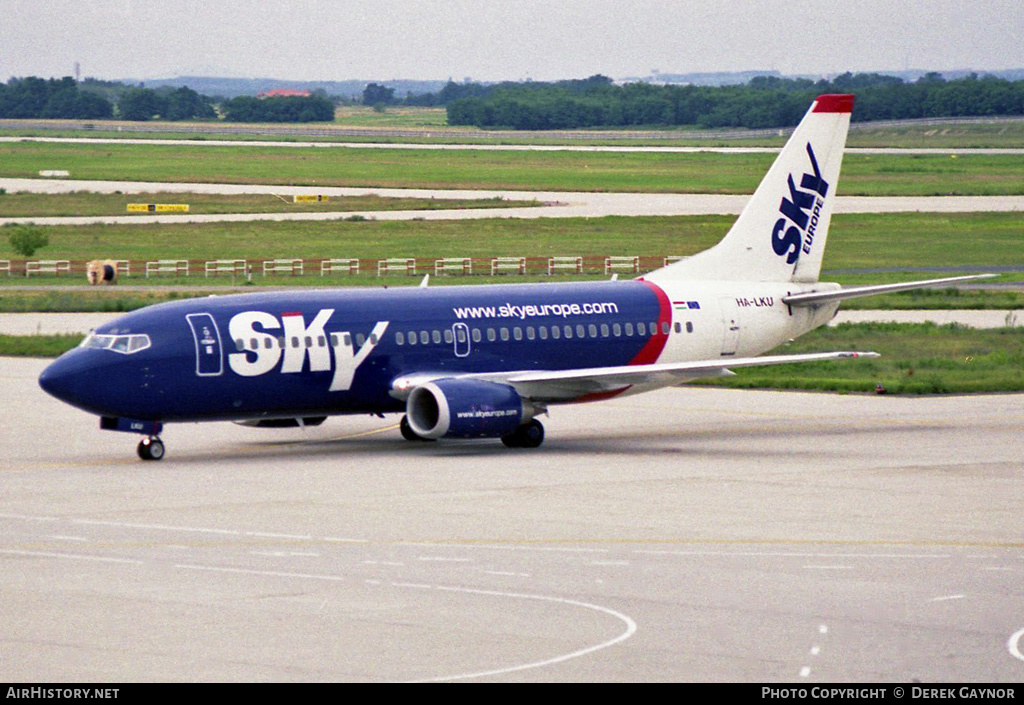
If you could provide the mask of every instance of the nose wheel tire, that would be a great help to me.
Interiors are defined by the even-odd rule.
[[[518,427],[513,433],[501,438],[504,445],[510,448],[538,448],[543,442],[545,434],[543,425],[538,421],[534,419]]]
[[[137,449],[137,453],[142,460],[153,461],[161,460],[164,456],[165,452],[165,448],[163,443],[159,438],[153,437],[148,437],[139,442]]]

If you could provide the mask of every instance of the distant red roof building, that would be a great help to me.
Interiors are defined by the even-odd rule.
[[[258,98],[293,97],[310,97],[311,93],[309,90],[291,89],[273,89],[273,90],[262,92],[257,95]]]

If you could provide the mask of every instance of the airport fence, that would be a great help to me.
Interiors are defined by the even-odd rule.
[[[236,259],[117,260],[118,278],[231,278],[235,280],[276,279],[283,280],[306,277],[340,281],[357,277],[405,276],[414,277],[429,274],[440,278],[560,275],[618,275],[633,276],[665,266],[683,257],[675,255],[622,256],[590,255],[531,256],[510,255],[497,257],[476,257],[454,256],[419,258],[336,258]],[[46,275],[63,278],[86,277],[88,260],[0,260],[0,276],[33,276]]]

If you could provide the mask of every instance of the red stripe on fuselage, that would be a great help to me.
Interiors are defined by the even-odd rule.
[[[656,331],[640,351],[628,364],[633,365],[653,364],[658,360],[668,340],[668,335],[663,332],[666,324],[671,325],[672,316],[670,300],[662,289],[651,282],[645,280],[641,280],[643,284],[649,287],[659,300],[659,312]]]

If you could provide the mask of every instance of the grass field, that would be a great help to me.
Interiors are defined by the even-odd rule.
[[[429,259],[445,257],[654,256],[694,254],[718,242],[735,219],[730,216],[688,216],[680,217],[609,217],[597,219],[489,219],[465,221],[259,222],[194,224],[139,224],[45,227],[51,243],[37,254],[38,259],[128,259],[136,262],[160,259],[192,259],[363,258],[413,257]],[[878,215],[835,215],[825,257],[823,279],[848,284],[882,283],[942,277],[945,272],[906,272],[900,268],[1022,266],[1024,213],[985,213],[951,214],[907,213]],[[133,285],[165,284],[178,287],[244,285],[243,278],[204,278],[201,268],[189,279],[146,279],[137,271],[116,289],[66,295],[21,291],[22,285],[81,285],[85,277],[0,277],[0,310],[127,310],[153,301],[137,301]],[[844,308],[1024,308],[1024,293],[989,291],[925,290],[844,302]],[[253,277],[257,286],[406,285],[419,280],[406,277],[377,278],[372,268],[359,276],[321,277],[311,270],[305,277]],[[484,276],[435,278],[446,283],[484,283],[495,280]],[[0,227],[0,258],[16,258]],[[553,280],[547,276],[501,277],[501,281]],[[877,267],[892,270],[878,273],[841,273],[846,270]],[[1006,273],[999,281],[1021,281],[1023,272]],[[599,267],[590,271],[590,278],[605,278]]]
[[[385,198],[373,195],[361,196],[333,197],[326,201],[294,203],[291,197],[260,194],[145,193],[129,194],[103,194],[84,192],[61,194],[9,193],[0,195],[0,217],[88,216],[133,215],[146,219],[147,213],[127,213],[127,205],[131,203],[156,204],[189,204],[189,213],[198,214],[295,212],[299,213],[410,210],[435,210],[540,206],[538,201],[514,201],[498,198],[465,199]]]
[[[462,221],[266,221],[171,224],[144,223],[119,225],[45,226],[51,244],[37,254],[37,258],[83,260],[99,258],[145,260],[173,258],[212,259],[447,257],[632,255],[637,256],[691,255],[720,241],[734,220],[734,216],[614,217],[597,218],[517,219],[496,218]],[[1024,213],[970,213],[960,214],[900,213],[896,214],[843,214],[834,216],[823,269],[1024,265]],[[0,257],[17,259],[0,227]]]
[[[200,183],[253,183],[322,186],[364,186],[410,188],[468,188],[534,190],[750,194],[774,159],[774,154],[552,152],[289,148],[47,143],[21,142],[0,144],[0,176],[29,178],[46,169],[67,169],[75,179],[87,179]],[[845,155],[840,193],[844,195],[1000,195],[1024,193],[1024,172],[1016,155]]]
[[[820,328],[775,351],[782,354],[836,350],[879,351],[880,358],[740,369],[735,377],[698,383],[732,387],[823,390],[849,392],[875,392],[879,384],[890,394],[935,394],[1024,391],[1024,328],[985,330],[929,324],[844,324],[833,328]],[[0,336],[0,355],[54,357],[78,344],[82,336]]]
[[[571,139],[554,132],[481,131],[475,128],[451,127],[446,124],[446,114],[443,108],[394,107],[381,113],[364,106],[338,107],[335,122],[329,124],[287,125],[288,133],[281,133],[282,125],[251,125],[259,134],[217,133],[220,126],[215,124],[149,123],[146,128],[156,127],[167,132],[138,131],[139,123],[96,120],[90,129],[72,129],[72,121],[51,121],[51,129],[8,129],[0,120],[0,136],[91,137],[206,140],[227,139],[240,141],[265,140],[289,142],[314,141],[492,144],[661,146],[780,146],[786,138],[782,136],[737,137],[745,131],[736,129],[706,130],[691,126],[673,127],[641,126],[627,130],[599,128],[579,131]],[[968,123],[933,125],[906,124],[879,126],[869,123],[853,123],[848,141],[849,147],[962,148],[1024,148],[1024,120],[1008,122]],[[368,136],[344,134],[350,128],[380,131]],[[403,130],[406,134],[391,136],[388,130]],[[634,137],[641,131],[655,136],[644,138]],[[338,132],[334,136],[321,134],[332,130]],[[436,136],[441,129],[445,136]],[[210,131],[198,133],[194,129]]]
[[[880,383],[887,394],[934,394],[1024,391],[1024,328],[976,329],[953,325],[939,326],[932,324],[878,324],[846,324],[818,329],[775,351],[776,355],[833,350],[877,351],[882,357],[876,358],[736,370],[736,377],[699,383],[738,388],[770,388],[820,390],[855,392],[874,392]]]

